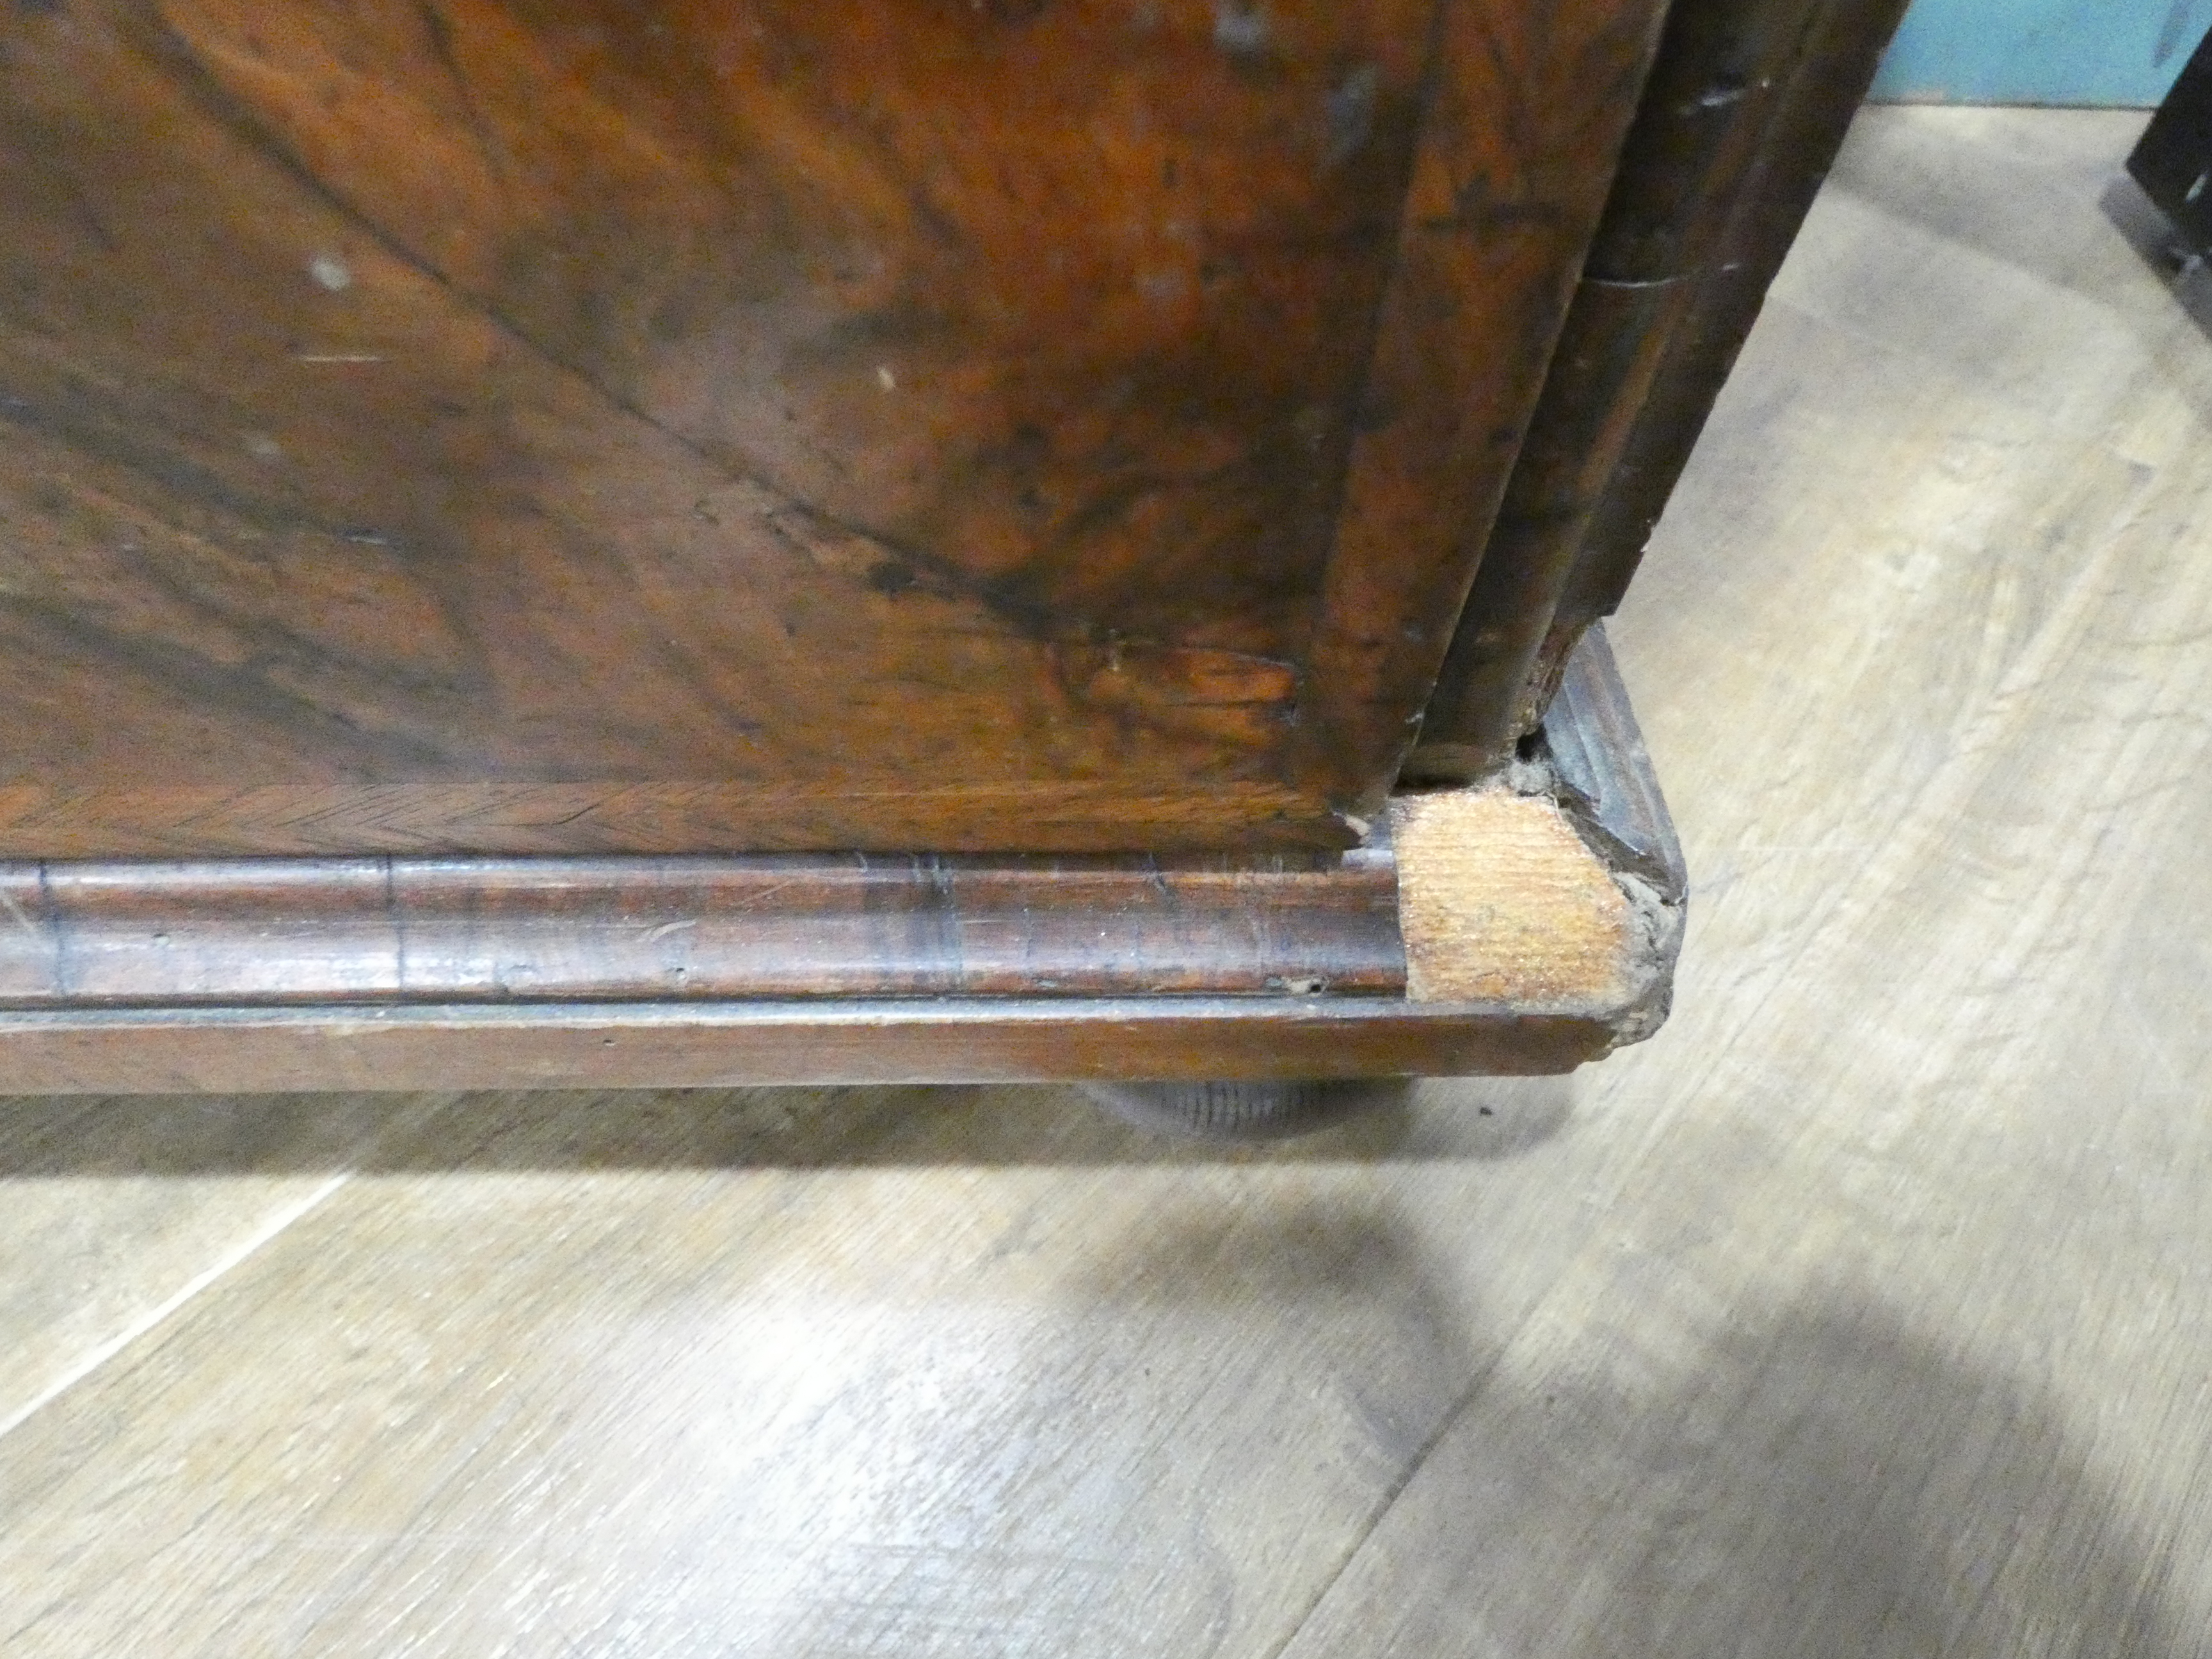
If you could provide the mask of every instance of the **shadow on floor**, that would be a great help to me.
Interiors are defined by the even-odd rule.
[[[713,1091],[502,1092],[471,1095],[0,1098],[0,1180],[62,1176],[288,1173],[360,1169],[366,1172],[776,1167],[816,1169],[946,1165],[1055,1166],[1492,1160],[1516,1156],[1555,1134],[1571,1114],[1574,1087],[1568,1078],[1433,1079],[1417,1085],[1413,1101],[1296,1140],[1258,1146],[1178,1141],[1139,1133],[1110,1118],[1073,1088],[1059,1086],[793,1088]]]
[[[1896,1659],[1940,1653],[1958,1659],[2060,1656],[2174,1659],[2204,1649],[2177,1613],[2172,1546],[2143,1532],[2112,1475],[2098,1468],[2053,1397],[1907,1325],[1863,1285],[1836,1282],[1784,1306],[1733,1319],[1710,1341],[1670,1326],[1660,1299],[1639,1312],[1618,1281],[1564,1350],[1487,1331],[1410,1232],[1382,1216],[1325,1208],[1236,1229],[1187,1217],[1131,1241],[1132,1262],[1109,1255],[1075,1281],[1088,1318],[1113,1307],[1119,1286],[1138,1285],[1224,1320],[1255,1305],[1298,1304],[1310,1319],[1354,1306],[1379,1321],[1346,1373],[1277,1379],[1285,1399],[1352,1394],[1379,1461],[1398,1464],[1369,1531],[1297,1624],[1282,1654],[1550,1656],[1552,1659]],[[1286,1422],[1283,1456],[1302,1456],[1330,1438],[1311,1424]]]
[[[1841,1289],[1742,1324],[1648,1400],[1521,1401],[1516,1436],[1535,1510],[1513,1525],[1559,1540],[1593,1540],[1568,1560],[1589,1611],[1571,1643],[1542,1650],[1593,1659],[1633,1652],[1654,1659],[1884,1659],[1940,1653],[1958,1659],[2008,1659],[2025,1654],[2160,1659],[2203,1650],[2168,1609],[2166,1554],[2132,1528],[2115,1487],[2094,1468],[2051,1400],[1909,1329],[1875,1300]],[[1586,1426],[1571,1441],[1555,1425],[1577,1419]]]

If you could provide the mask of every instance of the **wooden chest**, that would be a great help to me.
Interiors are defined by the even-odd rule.
[[[1487,958],[1460,961],[1445,994],[1418,998],[1389,831],[1442,807],[1392,798],[1418,783],[1545,802],[1609,880],[1626,872],[1679,909],[1680,872],[1601,659],[1583,671],[1584,728],[1542,733],[1585,631],[1614,602],[1857,98],[1894,0],[38,0],[0,20],[0,858],[16,926],[0,958],[0,1041],[24,1086],[360,1085],[349,1044],[415,1030],[435,1059],[383,1074],[723,1081],[766,1076],[1306,1073],[1571,1064],[1651,1024],[1673,945],[1552,994]],[[1151,1048],[1114,1020],[1393,1020],[1449,1035],[1370,1042],[1201,1035]],[[970,1020],[933,1055],[802,1059],[810,1030]],[[795,1022],[777,1058],[747,1059],[731,1022]],[[1046,1019],[994,1060],[975,1019]],[[1448,909],[1503,860],[1455,852]],[[663,1022],[662,1059],[590,1023]],[[149,1076],[146,1057],[189,1031],[196,1058]]]

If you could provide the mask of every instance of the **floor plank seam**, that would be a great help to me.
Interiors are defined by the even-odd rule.
[[[1262,1659],[1279,1659],[1291,1648],[1340,1581],[1360,1557],[1386,1517],[1437,1449],[1489,1385],[1513,1343],[1510,1340],[1500,1346],[1497,1355],[1442,1417],[1435,1428],[1408,1461],[1395,1480],[1386,1488],[1334,1565],[1321,1579],[1311,1596],[1290,1626],[1280,1642],[1266,1651]]]
[[[113,1358],[161,1326],[205,1290],[248,1259],[327,1199],[352,1177],[353,1170],[342,1170],[329,1177],[295,1203],[280,1210],[165,1299],[91,1350],[76,1364],[15,1412],[0,1419],[0,1438],[4,1438],[44,1408],[96,1373]]]

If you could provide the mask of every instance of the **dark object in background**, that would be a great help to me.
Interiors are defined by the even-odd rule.
[[[2197,257],[2212,253],[2212,34],[2207,34],[2129,159],[2128,170]]]
[[[1101,1083],[1085,1085],[1085,1092],[1097,1103],[1139,1129],[1182,1139],[1230,1141],[1289,1139],[1395,1105],[1403,1109],[1413,1086],[1407,1079],[1395,1078],[1346,1081],[1222,1081]]]

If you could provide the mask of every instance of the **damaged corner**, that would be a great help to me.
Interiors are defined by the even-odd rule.
[[[1570,664],[1544,726],[1472,784],[1402,793],[1392,805],[1412,997],[1495,998],[1526,1010],[1569,1010],[1601,1021],[1612,1036],[1607,1051],[1650,1038],[1667,1020],[1684,932],[1687,884],[1681,853],[1602,635],[1595,630]]]

